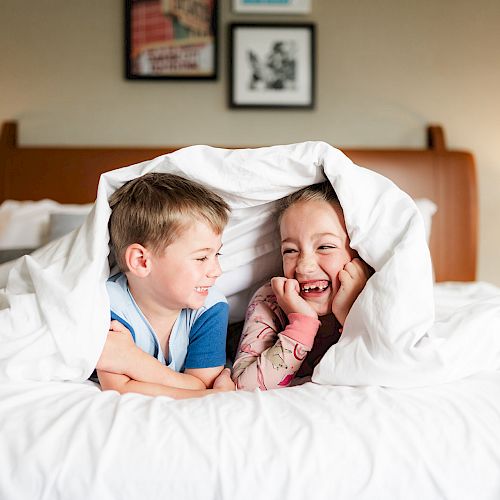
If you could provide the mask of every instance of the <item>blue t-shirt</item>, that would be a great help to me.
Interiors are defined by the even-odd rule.
[[[111,319],[116,319],[129,329],[137,346],[177,372],[190,368],[204,368],[222,366],[226,363],[225,349],[228,318],[228,305],[224,296],[214,288],[210,288],[204,306],[198,309],[182,309],[173,326],[169,339],[169,347],[168,360],[165,359],[158,337],[138,306],[129,290],[125,274],[119,273],[108,279],[107,289],[110,300],[111,314]]]

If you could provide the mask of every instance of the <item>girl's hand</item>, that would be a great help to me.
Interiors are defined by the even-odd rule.
[[[373,271],[361,258],[355,258],[344,266],[344,269],[339,272],[340,287],[335,296],[332,303],[332,312],[339,322],[343,325],[348,314],[354,302],[363,289],[368,279]]]
[[[104,347],[96,367],[99,370],[121,374],[125,374],[127,366],[130,366],[131,354],[137,349],[129,330],[122,324],[118,321],[114,320],[110,322],[110,327]]]
[[[298,313],[318,319],[317,313],[314,310],[300,295],[300,286],[297,280],[293,279],[289,279],[282,277],[275,277],[271,279],[271,286],[280,307],[287,315],[291,313]]]

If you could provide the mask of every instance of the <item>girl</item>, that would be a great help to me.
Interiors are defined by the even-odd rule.
[[[342,210],[338,199],[330,183],[326,182],[305,188],[281,200],[278,210],[284,277],[276,277],[257,291],[249,305],[233,369],[233,379],[239,389],[251,390],[257,388],[264,390],[295,385],[309,380],[314,368],[324,354],[340,337],[345,319],[353,303],[364,287],[370,274],[370,269],[350,247]]]

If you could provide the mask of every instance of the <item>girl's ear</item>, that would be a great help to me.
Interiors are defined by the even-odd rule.
[[[151,271],[152,264],[151,259],[150,250],[139,244],[135,243],[128,246],[125,252],[125,262],[128,268],[129,272],[138,277],[147,277]]]

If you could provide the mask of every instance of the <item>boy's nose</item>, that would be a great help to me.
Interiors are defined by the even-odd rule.
[[[212,278],[217,278],[222,274],[222,270],[219,262],[217,258],[216,260],[215,258],[213,266],[209,269],[208,276]]]

